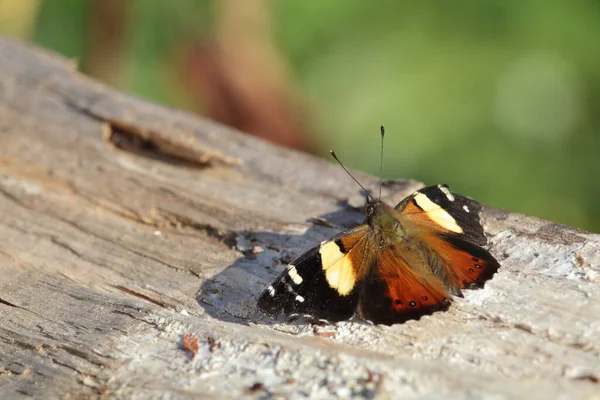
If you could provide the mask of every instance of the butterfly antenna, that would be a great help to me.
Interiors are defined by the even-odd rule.
[[[380,172],[379,193],[379,201],[381,201],[382,181],[383,158],[384,141],[385,129],[384,125],[381,125],[380,129],[381,135],[381,142],[380,163]]]
[[[334,151],[335,150],[330,150],[330,153],[332,156],[340,165],[349,176],[361,187],[366,194],[367,198],[367,202],[369,202],[369,198],[373,199],[372,198],[368,190],[366,190],[362,184],[352,175],[339,159]]]

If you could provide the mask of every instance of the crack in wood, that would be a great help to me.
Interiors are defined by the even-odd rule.
[[[159,306],[163,308],[171,308],[168,304],[151,298],[151,297],[135,291],[122,285],[110,285],[117,289],[123,292],[151,303]]]
[[[197,155],[188,149],[160,140],[160,136],[155,134],[143,135],[140,129],[133,125],[128,125],[114,120],[107,122],[104,126],[103,138],[107,142],[113,145],[116,149],[154,160],[177,166],[193,168],[206,168],[210,166],[210,158],[205,155],[199,160]]]
[[[7,306],[17,308],[22,308],[14,304],[2,299],[1,297],[0,300],[0,304],[3,304]]]
[[[586,374],[578,376],[571,378],[571,379],[575,380],[586,381],[596,384],[599,384],[600,382],[600,377],[596,375],[590,374]]]
[[[111,312],[115,314],[124,315],[129,317],[137,321],[142,322],[150,326],[159,331],[164,331],[164,329],[157,323],[153,321],[148,321],[142,318],[139,318],[130,313],[120,310],[112,310]]]
[[[50,241],[54,244],[64,249],[68,252],[77,257],[78,258],[85,259],[82,254],[78,252],[75,250],[64,241],[58,237],[54,235],[47,235],[50,237]]]
[[[52,357],[48,358],[52,361],[52,363],[71,370],[75,372],[80,375],[84,374],[76,368],[64,362],[58,360],[58,359]]]
[[[96,353],[90,353],[76,348],[63,343],[61,344],[48,344],[44,343],[40,344],[36,344],[14,338],[8,342],[4,341],[12,346],[15,346],[25,350],[31,350],[38,354],[54,354],[54,357],[59,357],[55,350],[57,349],[62,350],[71,355],[100,368],[108,367],[111,364],[100,361],[100,357],[109,360],[113,358],[111,357]],[[48,337],[47,339],[54,341],[60,341],[61,339],[54,337]],[[39,339],[34,338],[25,338],[29,340],[34,341]],[[22,335],[16,334],[24,338]]]
[[[94,365],[100,367],[104,367],[110,364],[102,362],[97,358],[100,357],[107,359],[113,359],[111,357],[96,353],[91,353],[87,351],[81,350],[69,345],[65,344],[61,344],[54,346],[57,348],[65,351],[71,355],[77,357]]]
[[[49,322],[56,324],[58,323],[58,322],[51,319],[47,318],[44,316],[37,313],[36,312],[24,307],[16,305],[15,304],[13,308],[14,308],[30,313],[43,320]]]
[[[180,272],[188,273],[191,275],[196,277],[197,275],[191,271],[187,269],[175,266],[167,263],[157,258],[147,254],[145,254],[125,246],[121,243],[102,235],[99,235],[98,233],[87,230],[76,223],[60,216],[56,215],[51,215],[55,218],[67,224],[81,232],[83,232],[96,238],[97,239],[104,241],[124,250],[143,258],[151,260],[161,265],[173,270]]]
[[[164,210],[158,207],[154,207],[150,213],[149,218],[144,218],[143,222],[149,225],[159,228],[169,227],[180,228],[188,227],[197,231],[202,232],[231,248],[235,247],[237,233],[233,231],[226,231],[213,227],[212,224],[199,222],[189,217],[185,216],[169,211]]]
[[[0,186],[0,194],[1,194],[14,203],[19,206],[23,208],[29,209],[31,208],[24,203],[18,198],[7,191]]]
[[[235,157],[223,155],[220,151],[213,149],[199,150],[187,143],[180,143],[169,135],[128,122],[111,117],[102,115],[93,109],[93,105],[79,105],[65,94],[55,91],[63,99],[64,103],[68,107],[104,124],[102,134],[105,141],[118,149],[140,156],[174,165],[201,168],[211,167],[217,164],[232,166],[242,164],[241,159]],[[196,140],[191,134],[187,137],[190,141]]]
[[[235,245],[235,240],[236,232],[230,231],[224,231],[209,224],[196,221],[191,218],[170,211],[164,210],[159,207],[153,207],[147,215],[142,215],[131,209],[122,210],[122,205],[111,207],[107,207],[105,203],[102,203],[82,191],[73,189],[73,192],[93,205],[98,209],[104,210],[118,216],[144,225],[162,229],[171,228],[181,229],[188,228],[201,232],[213,238],[231,248]],[[62,244],[57,242],[56,244]]]

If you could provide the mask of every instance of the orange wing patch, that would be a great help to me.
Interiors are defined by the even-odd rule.
[[[416,208],[421,208],[426,216],[437,225],[454,233],[463,233],[463,229],[459,226],[454,218],[450,213],[440,206],[432,201],[424,193],[417,193],[413,198],[413,206],[416,205]]]
[[[449,295],[442,282],[429,271],[425,265],[411,266],[402,257],[394,247],[380,252],[378,262],[378,268],[374,271],[372,276],[365,279],[362,285],[360,304],[360,311],[364,318],[376,323],[390,324],[403,322],[410,319],[417,319],[424,315],[430,314],[436,311],[447,309],[449,305]]]
[[[335,240],[343,253],[348,253],[348,251],[354,247],[360,239],[364,238],[368,230],[369,230],[367,226],[362,229],[359,227],[355,229],[349,234],[340,236],[339,238]]]
[[[458,225],[456,220],[445,210],[441,207],[430,201],[425,195],[418,193],[413,200],[409,201],[400,212],[396,215],[398,219],[402,221],[406,228],[417,227],[421,229],[425,228],[437,232],[449,231],[455,233],[463,233],[462,228]],[[420,202],[416,203],[418,199]]]
[[[322,242],[318,250],[321,258],[321,264],[327,282],[331,288],[336,290],[340,296],[345,296],[351,293],[364,272],[364,260],[366,256],[366,236],[364,230],[360,230],[348,235],[342,236],[336,239]]]
[[[462,240],[457,237],[428,235],[421,238],[430,252],[435,254],[442,260],[442,264],[451,285],[458,289],[467,288],[475,288],[480,287],[497,272],[500,265],[486,250],[475,244]]]

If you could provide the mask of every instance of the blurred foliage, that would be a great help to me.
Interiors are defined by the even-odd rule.
[[[306,97],[317,129],[309,133],[313,147],[323,156],[332,147],[349,167],[378,173],[379,153],[378,125],[382,123],[387,127],[384,176],[388,178],[413,178],[429,184],[446,182],[456,191],[473,197],[484,203],[592,230],[600,231],[600,111],[600,49],[594,40],[600,36],[600,2],[593,0],[469,0],[409,2],[392,1],[368,2],[361,0],[273,0],[265,3],[271,14],[275,40],[300,92]],[[173,2],[132,0],[117,86],[124,90],[177,107],[201,111],[190,99],[179,65],[188,45],[212,37],[219,1],[180,0]],[[28,2],[36,16],[31,30],[32,17],[15,12],[9,24],[0,16],[0,32],[20,36],[70,57],[85,58],[87,26],[94,21],[87,0],[40,1],[0,0],[0,13]],[[23,26],[13,23],[21,17]]]

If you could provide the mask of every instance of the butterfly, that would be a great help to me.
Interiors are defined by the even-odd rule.
[[[453,296],[462,297],[462,289],[479,288],[498,271],[499,263],[484,247],[487,241],[480,219],[481,205],[472,199],[452,193],[447,185],[434,185],[417,190],[393,207],[375,198],[367,191],[367,200],[364,210],[366,217],[364,224],[343,232],[315,246],[291,262],[283,272],[259,296],[257,305],[262,312],[276,318],[282,315],[304,314],[333,322],[348,319],[357,313],[363,318],[377,324],[391,325],[447,309]],[[382,148],[385,129],[381,126]],[[332,150],[332,155],[339,161]]]

